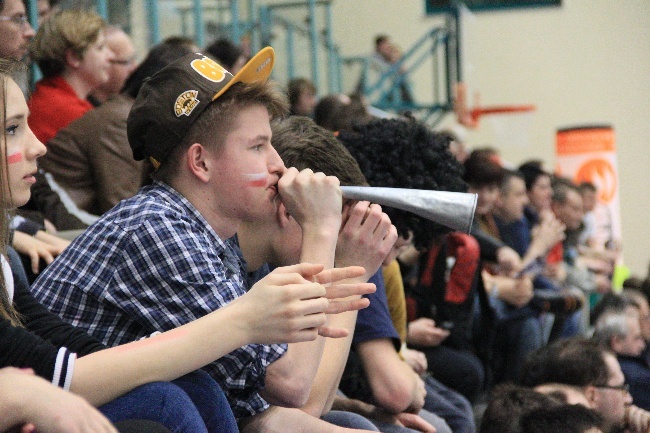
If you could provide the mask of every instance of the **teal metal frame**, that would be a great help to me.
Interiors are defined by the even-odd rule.
[[[404,53],[400,60],[384,71],[378,73],[376,79],[371,80],[372,59],[368,57],[353,57],[342,59],[347,66],[361,64],[362,68],[360,80],[359,91],[366,96],[371,105],[383,110],[398,112],[410,111],[419,116],[422,120],[436,125],[446,113],[453,110],[453,91],[455,83],[462,80],[462,74],[460,56],[460,11],[457,7],[447,19],[444,26],[434,28],[427,32]],[[418,103],[404,102],[399,94],[401,85],[408,85],[409,79],[427,60],[431,60],[433,64],[433,94],[431,103]],[[444,85],[444,92],[439,88],[442,81]]]
[[[260,39],[263,45],[272,45],[278,49],[277,44],[272,43],[274,36],[274,27],[279,26],[284,30],[286,37],[284,52],[286,60],[287,81],[296,77],[295,45],[298,36],[306,38],[310,46],[310,61],[311,71],[310,78],[314,83],[319,84],[322,70],[319,50],[324,49],[327,54],[327,61],[325,65],[327,73],[327,87],[328,93],[341,93],[341,60],[338,48],[333,41],[331,29],[332,21],[331,0],[308,0],[306,1],[292,1],[259,6],[259,19]],[[308,25],[297,23],[282,15],[281,11],[291,9],[303,9],[307,8],[309,16]],[[324,29],[319,30],[317,16],[320,7],[324,12]]]

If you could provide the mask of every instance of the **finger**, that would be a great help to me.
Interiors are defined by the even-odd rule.
[[[376,287],[374,283],[352,283],[348,284],[336,284],[326,288],[327,293],[326,297],[329,299],[345,298],[350,296],[359,295],[363,295],[373,293],[376,291]]]
[[[324,284],[335,283],[339,281],[351,278],[355,278],[361,276],[365,273],[365,268],[358,266],[350,266],[342,268],[333,268],[325,270],[321,272],[316,275],[314,280],[319,283]]]
[[[286,343],[294,343],[312,341],[316,339],[319,335],[318,331],[319,327],[309,328],[303,329],[292,334],[286,339]]]
[[[281,186],[285,187],[291,183],[296,177],[299,173],[297,169],[294,167],[288,167],[282,174],[278,182],[278,187],[280,188]]]
[[[35,275],[39,273],[39,265],[40,257],[37,252],[30,252],[29,254],[30,258],[32,271]]]
[[[342,328],[331,327],[325,326],[321,326],[318,330],[318,335],[329,338],[343,338],[348,336],[350,332],[346,329]]]
[[[344,312],[351,311],[355,311],[369,307],[370,301],[366,298],[361,298],[361,299],[341,301],[330,301],[329,305],[326,310],[326,314],[338,314]]]
[[[306,315],[296,319],[292,322],[291,328],[295,331],[314,330],[323,326],[327,323],[327,316],[322,312],[318,313]]]
[[[357,201],[348,201],[343,204],[342,211],[342,219],[340,229],[341,231],[345,226],[350,216],[350,214],[352,207],[356,202]]]
[[[357,228],[362,225],[369,208],[371,202],[365,201],[359,201],[351,208],[350,215],[348,221],[348,226],[353,229]]]
[[[302,276],[307,279],[312,279],[313,276],[324,270],[324,266],[320,264],[300,263],[295,265],[279,267],[273,270],[270,274],[287,274],[296,273]]]
[[[54,257],[51,253],[47,251],[43,251],[41,255],[41,257],[47,264],[51,264],[53,262],[54,258]]]
[[[292,311],[291,315],[298,317],[299,316],[309,316],[317,314],[327,313],[331,303],[332,302],[323,297],[319,297],[315,298],[309,299],[304,299],[300,301],[299,306]]]
[[[366,227],[370,230],[374,232],[381,220],[383,212],[380,205],[376,204],[371,204],[369,202],[367,207],[365,207],[365,212],[361,213],[361,208],[359,211],[361,217],[360,226]]]
[[[391,243],[391,247],[397,241],[398,235],[396,227],[391,223],[389,223],[389,225],[383,239],[385,242],[389,242]],[[404,248],[404,245],[403,247],[400,248]]]

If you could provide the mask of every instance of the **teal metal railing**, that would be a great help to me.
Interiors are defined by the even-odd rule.
[[[285,59],[283,82],[299,76],[309,78],[319,87],[321,94],[341,93],[341,58],[339,50],[333,40],[331,29],[332,25],[332,19],[331,0],[310,0],[259,5],[260,40],[262,45],[272,45],[278,52],[278,58]],[[308,58],[309,71],[298,70],[297,48],[301,43],[308,46],[308,50],[300,50],[301,55]],[[307,12],[307,24],[300,22],[295,19],[296,12]],[[322,80],[326,91],[320,85]]]
[[[439,122],[445,114],[453,109],[454,85],[462,79],[460,56],[460,13],[457,8],[445,21],[443,26],[433,28],[426,33],[407,50],[398,61],[392,64],[379,65],[372,57],[350,57],[343,59],[345,67],[344,72],[356,69],[361,71],[357,87],[358,91],[363,94],[374,107],[391,112],[411,112],[424,121],[435,124]],[[427,62],[431,62],[432,80],[432,92],[431,96],[413,95],[410,85],[413,75]],[[405,99],[403,92],[410,92],[414,99]]]

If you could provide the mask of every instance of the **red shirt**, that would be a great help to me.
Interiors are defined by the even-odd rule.
[[[79,98],[70,85],[60,75],[55,77],[45,78],[36,83],[36,87],[28,102],[30,112],[28,123],[31,129],[39,140],[45,144],[56,135],[59,129],[66,127],[69,123],[83,115],[93,107],[87,100]]]

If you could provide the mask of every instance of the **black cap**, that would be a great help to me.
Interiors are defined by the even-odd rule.
[[[270,75],[274,64],[274,50],[270,47],[266,47],[259,52],[234,76],[215,61],[200,53],[189,54],[165,67],[148,79],[143,85],[128,116],[127,129],[129,142],[136,160],[149,159],[156,169],[180,142],[194,122],[208,106],[234,84],[240,82],[249,83],[266,81]]]

